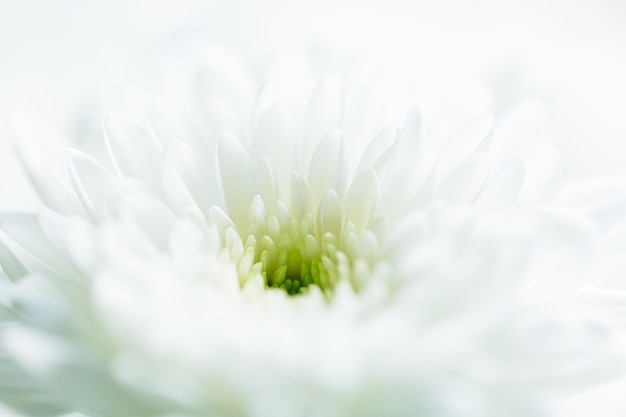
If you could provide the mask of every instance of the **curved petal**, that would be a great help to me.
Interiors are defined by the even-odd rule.
[[[523,183],[524,175],[524,166],[521,158],[512,158],[497,170],[486,183],[476,200],[476,204],[492,207],[503,204],[508,204],[517,200]]]
[[[446,176],[441,179],[435,190],[435,194],[444,201],[453,204],[466,204],[472,202],[483,186],[487,176],[489,168],[489,160],[483,155],[473,155],[463,160]]]
[[[113,162],[116,168],[122,175],[134,177],[144,182],[157,190],[161,189],[160,161],[163,148],[156,137],[146,126],[123,115],[109,114],[105,120],[105,139]]]
[[[274,105],[264,112],[261,116],[252,139],[252,149],[256,157],[267,159],[271,165],[272,169],[276,176],[279,192],[286,192],[289,188],[289,177],[291,172],[294,167],[295,155],[295,146],[294,133],[290,124],[290,120],[289,116],[284,109]]]
[[[103,201],[103,185],[106,180],[114,175],[92,158],[78,150],[68,149],[68,170],[73,187],[85,210],[93,221],[97,221],[101,220]]]
[[[173,141],[168,146],[163,156],[161,167],[161,172],[164,192],[169,204],[180,214],[187,207],[196,205],[203,213],[208,214],[209,208],[213,205],[221,203],[218,184],[213,170],[209,169],[190,146],[180,141]]]
[[[132,223],[139,227],[152,241],[157,247],[164,250],[168,247],[169,241],[169,236],[176,217],[169,207],[164,204],[161,200],[148,195],[137,194],[126,196],[121,203],[121,212],[123,216],[130,216]]]
[[[371,221],[376,209],[378,202],[379,187],[378,178],[372,169],[365,171],[355,178],[347,197],[346,212],[346,221],[352,222],[356,228],[357,234],[365,229]]]
[[[358,173],[371,167],[374,168],[376,165],[376,171],[379,177],[386,172],[392,158],[388,158],[388,165],[381,164],[381,158],[393,147],[398,135],[397,129],[392,127],[385,127],[374,139],[370,141],[367,147],[364,151],[359,162],[359,164],[355,172]]]
[[[422,116],[418,106],[414,105],[410,110],[406,118],[403,126],[398,138],[398,149],[397,151],[394,165],[397,166],[403,165],[410,161],[417,159],[424,148],[423,125]]]
[[[359,91],[346,109],[346,114],[342,123],[342,127],[349,141],[351,150],[351,156],[356,159],[349,161],[354,164],[358,162],[364,150],[369,144],[371,140],[383,130],[385,118],[385,104],[383,95],[371,85],[367,85]]]
[[[318,225],[318,235],[322,236],[326,233],[330,233],[339,238],[341,233],[342,225],[341,205],[337,193],[333,190],[328,190],[320,202],[317,214]]]
[[[439,156],[438,161],[438,166],[442,174],[444,174],[459,161],[473,153],[477,149],[486,141],[493,128],[495,122],[495,118],[492,114],[488,113],[473,119],[466,123],[451,134],[438,144],[436,151]]]
[[[240,230],[246,230],[246,221],[248,218],[248,210],[253,197],[259,193],[259,188],[257,175],[253,164],[245,148],[233,134],[226,133],[219,142],[217,156],[222,189],[229,215]]]
[[[67,261],[50,242],[43,231],[37,216],[33,214],[21,213],[1,213],[0,218],[0,241],[29,272],[40,272],[72,280],[76,272],[74,266]],[[3,262],[11,263],[12,258],[8,257]]]
[[[329,76],[322,80],[313,93],[307,106],[303,142],[301,143],[300,156],[305,163],[309,160],[311,152],[322,138],[327,135],[334,129],[339,128],[343,113],[343,105],[344,96],[340,81],[337,76]]]
[[[334,130],[325,137],[317,146],[311,159],[308,178],[311,205],[316,206],[324,194],[330,189],[334,189],[339,197],[342,198],[345,191],[345,185],[347,173],[347,165],[346,142],[344,134],[338,130]]]
[[[80,202],[74,193],[68,177],[63,152],[62,140],[45,128],[36,120],[23,116],[13,115],[11,122],[13,141],[18,157],[35,189],[45,205],[52,209],[62,213],[71,214],[82,214]]]

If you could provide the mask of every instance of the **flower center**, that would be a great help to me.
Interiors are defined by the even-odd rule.
[[[309,213],[300,220],[292,219],[279,219],[280,216],[269,216],[266,222],[258,222],[252,225],[247,241],[247,246],[254,248],[254,263],[260,266],[260,272],[264,279],[267,287],[284,289],[290,295],[301,294],[309,285],[316,285],[325,293],[330,293],[341,275],[341,265],[346,258],[339,249],[337,237],[330,233],[325,233],[320,239],[315,230],[313,215]]]
[[[317,286],[328,299],[332,298],[335,289],[340,281],[350,285],[354,291],[360,291],[364,286],[378,278],[388,275],[388,266],[381,255],[380,238],[371,227],[358,231],[354,223],[344,219],[338,208],[331,216],[327,211],[315,216],[309,211],[304,214],[292,215],[286,204],[278,200],[269,214],[261,197],[257,195],[252,202],[244,233],[240,233],[233,228],[226,228],[223,238],[230,257],[236,263],[240,284],[244,287],[247,281],[261,278],[267,289],[282,289],[290,295],[304,294],[310,286]]]

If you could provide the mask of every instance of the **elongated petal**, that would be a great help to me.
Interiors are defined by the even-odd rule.
[[[68,150],[69,155],[68,162],[69,175],[75,191],[88,215],[95,221],[99,221],[101,219],[103,203],[103,183],[114,174],[110,172],[94,159],[79,151],[75,150]]]
[[[206,215],[210,207],[215,204],[220,204],[219,189],[214,171],[209,169],[200,159],[193,149],[183,142],[173,141],[168,146],[163,156],[161,169],[164,192],[171,206],[180,213],[187,207],[195,205]]]
[[[347,171],[347,154],[345,137],[342,132],[335,130],[329,134],[318,144],[312,157],[309,170],[308,181],[311,200],[311,204],[317,205],[321,198],[327,190],[334,189],[339,197],[342,198],[345,191],[345,186]]]
[[[317,215],[318,223],[319,236],[322,236],[326,233],[330,233],[337,237],[341,235],[342,224],[341,207],[338,195],[334,190],[329,190],[324,196],[320,202]]]
[[[38,219],[36,215],[23,213],[2,213],[0,217],[0,240],[3,244],[24,267],[31,271],[36,271],[62,277],[66,279],[72,279],[75,268],[51,244],[43,232]],[[11,256],[6,262],[12,263]]]
[[[19,158],[27,173],[35,189],[42,200],[47,206],[62,213],[72,214],[82,212],[79,201],[73,192],[64,162],[62,140],[52,132],[46,129],[36,120],[23,116],[14,115],[12,119],[13,142]]]
[[[291,195],[291,199],[294,215],[299,219],[312,210],[309,189],[304,179],[298,172],[294,171],[293,170],[291,178],[292,188]]]
[[[359,160],[364,150],[369,144],[371,140],[384,129],[385,105],[384,99],[381,93],[372,86],[368,85],[363,88],[357,93],[355,98],[351,105],[347,107],[342,127],[351,144],[351,157],[355,158],[350,162],[354,163]]]
[[[5,273],[8,278],[14,282],[22,278],[28,274],[27,270],[7,246],[0,238],[0,264],[1,270]]]
[[[279,198],[279,194],[276,176],[270,163],[267,159],[261,158],[257,163],[257,169],[259,177],[259,183],[261,195],[265,203],[272,212],[273,209],[272,205]],[[289,173],[286,177],[287,187],[280,195],[285,201],[289,201],[290,191],[289,183],[290,175]]]
[[[422,115],[417,105],[414,105],[409,112],[406,118],[403,126],[398,138],[398,150],[396,156],[396,160],[395,164],[404,164],[408,161],[417,159],[424,148],[423,127]]]
[[[467,158],[459,163],[457,167],[440,181],[436,188],[435,194],[447,202],[454,204],[466,204],[472,202],[480,191],[486,179],[489,167],[489,162],[486,157],[479,155],[475,155]]]
[[[512,158],[496,171],[487,182],[481,192],[476,201],[477,204],[491,207],[511,203],[516,201],[519,195],[524,179],[524,167],[521,158]]]
[[[373,216],[377,206],[379,189],[378,179],[374,171],[370,169],[357,176],[352,185],[347,197],[346,214],[346,221],[350,221],[355,225],[356,229],[359,233],[368,226]]]
[[[443,175],[459,161],[468,156],[483,144],[487,139],[494,126],[495,119],[493,115],[488,113],[473,119],[452,133],[437,146],[438,160],[438,165]]]
[[[231,134],[228,133],[223,136],[218,145],[218,160],[222,189],[229,215],[235,223],[241,230],[245,230],[246,221],[248,217],[248,209],[253,197],[259,192],[258,179],[256,175],[255,168],[246,150],[240,142]]]
[[[105,122],[106,141],[114,164],[121,174],[139,179],[160,191],[161,179],[159,168],[161,159],[162,146],[152,132],[140,123],[122,115],[109,114]]]
[[[169,207],[158,199],[147,195],[138,195],[127,196],[122,202],[122,214],[129,216],[134,224],[138,226],[144,232],[146,236],[150,237],[156,246],[162,249],[166,249],[168,245],[170,232],[176,217]]]
[[[367,147],[364,151],[356,171],[357,175],[360,172],[376,165],[378,175],[384,174],[389,166],[384,166],[379,162],[385,153],[388,152],[393,145],[398,135],[397,129],[391,127],[387,127],[379,133],[375,138],[371,140]],[[388,158],[390,163],[392,158]]]
[[[289,177],[291,172],[294,167],[295,157],[295,137],[290,122],[289,116],[284,109],[275,105],[271,107],[261,116],[252,141],[252,148],[254,155],[258,158],[265,158],[271,165],[277,179],[279,192],[286,192],[289,188]]]
[[[305,134],[301,146],[300,156],[304,161],[308,161],[310,157],[310,153],[321,139],[335,129],[339,128],[343,112],[343,94],[341,85],[338,78],[333,76],[328,76],[318,85],[308,104],[304,129]]]

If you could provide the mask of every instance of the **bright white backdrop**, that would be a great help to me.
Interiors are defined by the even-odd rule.
[[[234,0],[224,1],[174,0],[110,0],[106,2],[87,2],[76,0],[0,0],[0,209],[31,208],[36,202],[10,151],[6,122],[11,111],[31,112],[51,125],[66,132],[71,130],[75,116],[81,107],[93,94],[134,73],[152,49],[165,37],[185,31],[193,31],[217,42],[229,44],[255,58],[278,53],[299,42],[322,38],[344,46],[353,45],[381,50],[382,59],[403,78],[430,71],[451,76],[472,76],[490,81],[512,99],[533,95],[546,99],[556,125],[557,142],[564,156],[566,175],[573,177],[592,174],[626,173],[626,3],[617,0],[479,1],[445,0],[436,2],[404,0],[371,1]],[[626,384],[618,382],[569,401],[563,406],[567,416],[623,416],[626,411],[626,401],[620,398]]]

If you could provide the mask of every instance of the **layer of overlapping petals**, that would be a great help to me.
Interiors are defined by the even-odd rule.
[[[196,62],[185,61],[153,91],[122,89],[103,118],[100,141],[85,141],[66,151],[30,119],[15,120],[18,153],[45,206],[37,214],[7,213],[0,215],[0,263],[7,277],[3,283],[0,364],[3,400],[30,415],[56,415],[77,410],[91,416],[386,416],[390,415],[505,416],[550,415],[549,399],[615,371],[621,332],[612,307],[621,305],[621,293],[589,288],[591,273],[603,272],[596,259],[611,265],[623,233],[606,231],[621,220],[624,185],[614,182],[562,188],[558,154],[544,136],[536,104],[525,103],[496,123],[483,90],[461,84],[420,95],[400,127],[391,126],[383,104],[399,97],[343,70],[326,76],[305,65],[285,65],[291,78],[272,76],[259,89],[253,77],[228,58],[211,51]]]

